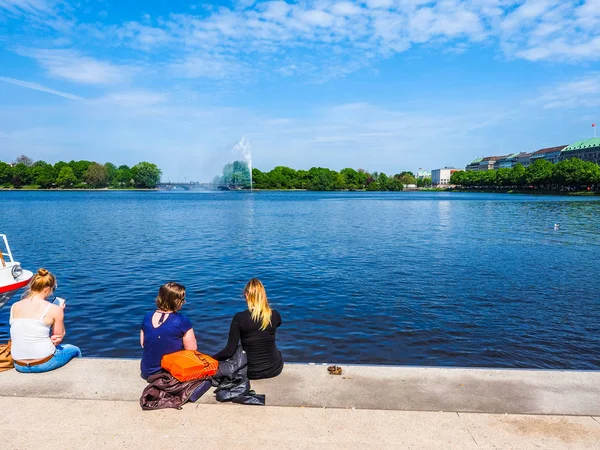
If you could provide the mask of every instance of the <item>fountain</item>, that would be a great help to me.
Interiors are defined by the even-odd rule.
[[[241,153],[248,167],[250,178],[250,190],[253,191],[252,168],[252,164],[251,145],[248,139],[244,135],[239,142],[234,146],[234,151]]]

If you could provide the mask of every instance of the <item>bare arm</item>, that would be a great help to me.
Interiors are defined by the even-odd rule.
[[[52,326],[52,334],[50,338],[53,344],[57,345],[61,343],[66,333],[64,325],[64,303],[61,307],[54,307],[52,313],[52,317],[54,320]]]
[[[191,328],[191,329],[187,331],[183,337],[183,345],[185,350],[197,350],[197,343],[193,328]]]
[[[143,329],[140,329],[140,344],[143,349],[144,346],[144,333]]]

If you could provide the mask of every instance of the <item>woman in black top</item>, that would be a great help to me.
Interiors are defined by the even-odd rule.
[[[248,379],[254,379],[272,378],[280,374],[283,368],[283,360],[280,352],[277,348],[275,341],[276,329],[282,324],[280,315],[277,311],[270,308],[264,287],[260,280],[253,278],[246,286],[244,292],[248,309],[237,313],[233,318],[226,347],[212,357],[220,361],[226,360],[234,355],[240,340],[248,359]]]

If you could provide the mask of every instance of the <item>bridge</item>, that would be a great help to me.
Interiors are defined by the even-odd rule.
[[[193,190],[240,190],[243,188],[241,186],[234,184],[219,184],[188,181],[180,182],[176,182],[168,181],[157,184],[157,188],[163,190],[184,190],[188,191]]]
[[[157,185],[157,188],[163,190],[215,190],[218,188],[212,183],[206,183],[190,181],[179,182],[165,181],[167,182],[162,182]]]

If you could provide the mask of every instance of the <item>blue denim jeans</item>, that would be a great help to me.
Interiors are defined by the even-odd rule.
[[[63,345],[57,345],[55,354],[50,360],[42,364],[31,366],[22,366],[15,364],[14,366],[17,371],[23,373],[39,373],[51,371],[66,365],[71,359],[82,356],[80,349],[74,345],[67,344]]]

